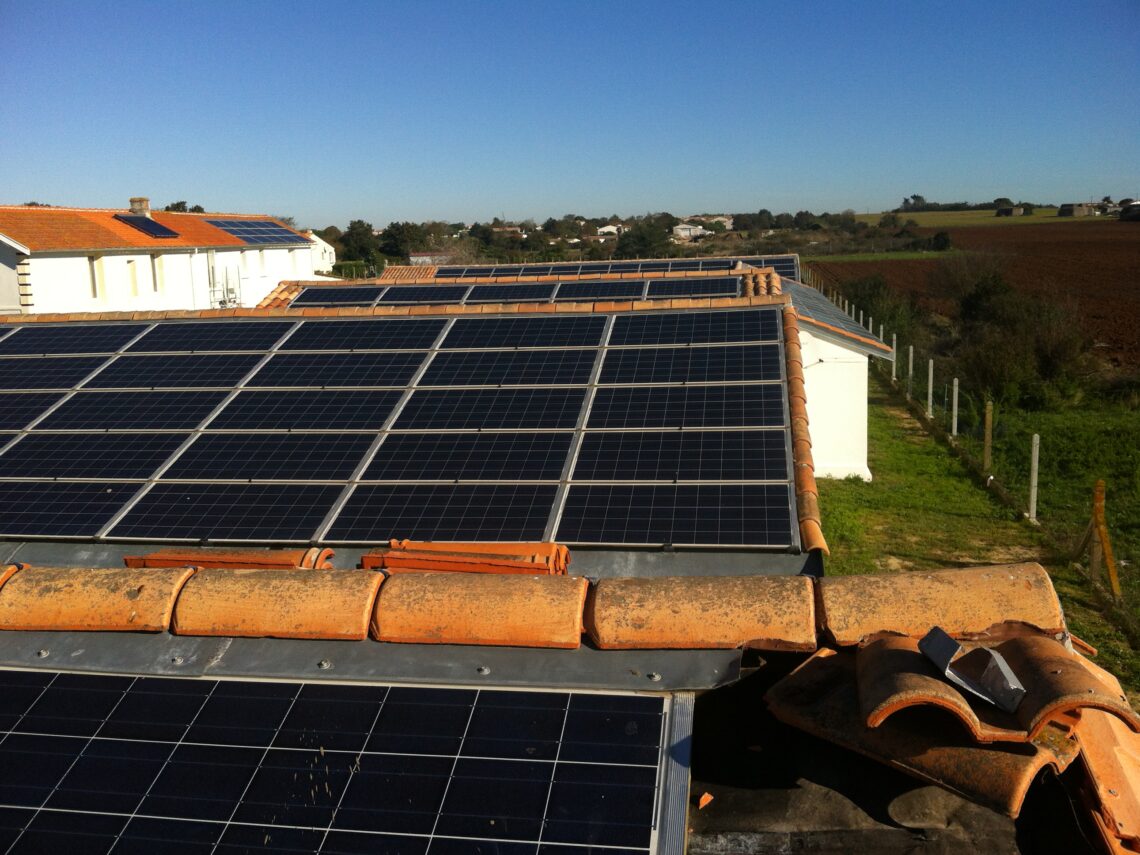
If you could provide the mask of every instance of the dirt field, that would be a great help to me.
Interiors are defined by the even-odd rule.
[[[1130,368],[1140,367],[1140,223],[1102,222],[1045,223],[1011,228],[989,227],[949,228],[954,248],[1001,255],[1007,278],[1017,289],[1074,306],[1081,323],[1100,353],[1110,364]],[[941,309],[939,295],[931,293],[926,277],[938,262],[907,260],[827,263],[814,264],[828,282],[879,274],[895,289],[924,297],[932,309]]]

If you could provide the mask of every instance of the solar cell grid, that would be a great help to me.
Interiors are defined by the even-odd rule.
[[[112,528],[110,536],[155,539],[310,541],[318,525],[341,492],[342,487],[299,485],[158,483]]]
[[[650,281],[647,290],[647,298],[652,299],[680,297],[719,296],[738,296],[740,292],[740,280],[735,277],[714,277],[699,279],[674,279]]]
[[[643,294],[646,282],[639,280],[613,280],[594,282],[586,281],[580,282],[560,283],[555,297],[556,301],[576,300],[613,299],[639,299]]]
[[[726,311],[621,315],[616,318],[610,341],[610,345],[686,344],[747,341],[752,340],[777,341],[779,337],[779,312],[776,308],[745,311]]]
[[[454,303],[462,301],[468,290],[468,285],[426,285],[424,286],[390,286],[379,299],[379,304],[418,303]]]
[[[782,375],[779,349],[776,344],[739,346],[644,348],[608,350],[598,382],[605,384],[750,381],[778,381]]]
[[[441,319],[391,320],[387,319],[369,320],[310,320],[303,323],[301,327],[282,344],[281,350],[413,350],[430,348],[447,322]]]
[[[456,429],[460,430],[525,428],[572,428],[576,424],[585,395],[582,389],[509,388],[482,390],[416,390],[395,421],[395,429]]]
[[[368,434],[234,434],[213,433],[200,435],[163,475],[163,479],[216,480],[343,480],[350,476],[372,443],[373,437]],[[2,462],[4,456],[0,454],[0,473],[4,472]]]
[[[206,222],[241,240],[247,244],[306,244],[310,243],[304,237],[274,222],[267,220],[243,220],[213,219]]]
[[[0,478],[91,478],[146,479],[178,448],[186,438],[185,434],[132,433],[128,434],[66,434],[32,433],[0,454]]]
[[[92,324],[65,326],[26,326],[18,328],[16,332],[0,341],[0,354],[55,354],[78,353],[114,353],[146,328],[146,324]]]
[[[21,429],[47,408],[59,400],[62,396],[57,393],[0,393],[0,430],[17,430]]]
[[[663,698],[492,690],[469,690],[120,677],[3,671],[0,680],[7,715],[0,737],[0,789],[9,851],[139,852],[264,850],[338,853],[382,851],[391,855],[455,855],[488,849],[503,855],[604,852],[647,853],[652,845],[665,704]]]
[[[457,319],[445,338],[442,347],[449,348],[576,347],[592,347],[600,344],[605,325],[605,318],[600,316],[575,316],[547,318],[494,318],[486,319],[464,318]]]
[[[126,352],[219,351],[263,351],[269,349],[293,326],[293,322],[254,322],[228,321],[230,322],[172,323],[158,324],[130,346]]]
[[[0,358],[0,389],[16,391],[38,389],[71,389],[105,361],[106,356],[91,357],[23,358],[18,357]]]
[[[37,425],[37,429],[187,429],[196,427],[226,398],[227,392],[89,392],[81,391],[72,396],[42,422]]]
[[[214,387],[231,387],[243,378],[262,358],[256,355],[193,354],[192,355],[122,356],[110,364],[87,384],[85,388],[141,388]]]
[[[113,218],[126,224],[151,237],[158,238],[170,238],[179,237],[178,233],[155,221],[148,216],[116,214]]]
[[[561,433],[393,434],[385,438],[361,480],[557,480],[560,476],[573,434]]]
[[[872,333],[832,302],[822,293],[810,287],[790,282],[785,284],[785,289],[798,313],[807,318],[816,320],[852,334],[866,338],[872,337]]]
[[[441,352],[434,357],[420,382],[422,386],[508,385],[585,384],[589,379],[597,354],[591,350],[561,350],[486,351],[478,352]]]
[[[420,540],[491,541],[529,541],[542,539],[547,519],[557,491],[556,485],[515,485],[504,486],[462,485],[362,485],[357,487],[329,530],[328,540],[347,542],[376,542],[394,537]]]
[[[398,391],[367,391],[312,390],[308,391],[240,391],[208,426],[212,429],[316,429],[379,430],[403,394]]]
[[[291,302],[292,306],[315,305],[338,305],[371,306],[384,291],[383,287],[362,286],[348,287],[324,286],[306,288]]]
[[[119,482],[82,483],[52,482],[0,482],[0,504],[5,510],[0,516],[0,535],[15,536],[93,537],[121,506],[137,492],[139,485]]]
[[[402,386],[410,380],[424,359],[425,352],[393,352],[389,353],[337,353],[323,354],[277,353],[249,380],[247,387],[281,387],[320,386],[335,387]]]
[[[598,389],[588,419],[588,428],[709,427],[776,427],[784,425],[783,389],[779,384],[766,385],[621,387]]]
[[[570,486],[556,537],[559,543],[692,544],[788,546],[792,543],[790,486],[783,485],[694,485],[690,486],[598,485]]]
[[[572,478],[576,481],[599,480],[603,481],[744,480],[788,480],[786,437],[783,431],[659,431],[655,432],[587,432],[583,437]]]
[[[551,283],[534,284],[500,285],[477,285],[473,286],[465,302],[469,304],[474,303],[526,302],[546,301],[550,299],[554,293],[555,286]]]

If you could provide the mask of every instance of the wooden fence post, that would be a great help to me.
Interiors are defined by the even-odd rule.
[[[992,445],[993,423],[993,401],[987,400],[985,404],[984,427],[983,468],[983,472],[988,475],[991,473],[992,465]]]
[[[1094,529],[1093,540],[1100,542],[1104,564],[1108,572],[1111,589],[1115,598],[1119,601],[1122,595],[1108,532],[1105,515],[1105,484],[1104,480],[1098,480],[1094,489],[1093,517]]]
[[[1029,514],[1029,520],[1034,523],[1037,522],[1037,506],[1038,474],[1040,439],[1038,434],[1032,435],[1031,450],[1030,472],[1029,495],[1029,502],[1028,506]]]

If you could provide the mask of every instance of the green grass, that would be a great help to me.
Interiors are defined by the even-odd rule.
[[[869,462],[874,481],[819,479],[819,489],[824,532],[832,552],[825,569],[829,575],[894,572],[1038,560],[1048,568],[1059,593],[1071,631],[1099,649],[1098,662],[1116,674],[1125,685],[1135,705],[1140,699],[1140,652],[1133,650],[1120,631],[1104,618],[1085,581],[1050,547],[1046,533],[1020,519],[973,482],[962,464],[924,432],[899,403],[895,402],[876,375],[871,376],[869,417]]]
[[[922,228],[939,228],[985,226],[1006,226],[1047,223],[1051,222],[1069,223],[1103,221],[1104,217],[1057,217],[1057,209],[1035,209],[1034,213],[1028,216],[1012,217],[997,217],[994,211],[936,211],[898,214],[901,223],[913,218]],[[879,213],[856,214],[857,220],[876,226],[883,214]]]
[[[919,260],[937,261],[958,254],[959,250],[950,250],[942,252],[922,251],[880,252],[854,253],[830,255],[802,255],[802,262],[869,262]]]

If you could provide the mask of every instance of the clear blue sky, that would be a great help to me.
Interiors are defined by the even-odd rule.
[[[181,198],[217,211],[285,213],[314,228],[362,217],[379,226],[393,220],[464,220],[670,212],[884,210],[914,192],[933,200],[989,200],[999,196],[1050,202],[1140,194],[1140,1],[1101,2],[761,2],[395,2],[39,2],[0,0],[4,46],[0,54],[0,201],[117,207],[138,194],[159,205]]]

